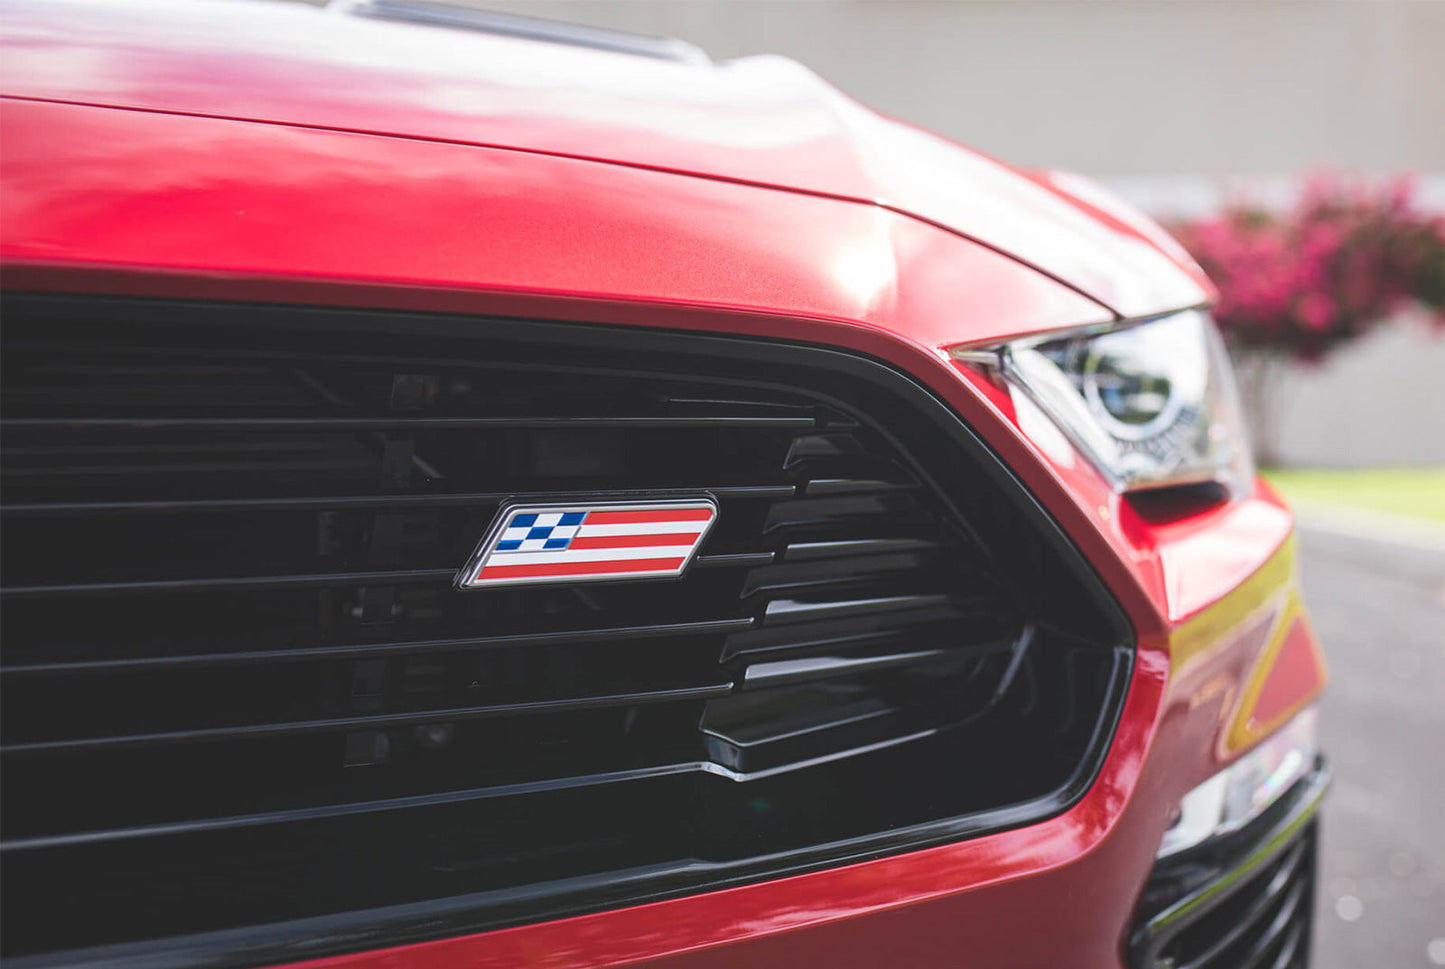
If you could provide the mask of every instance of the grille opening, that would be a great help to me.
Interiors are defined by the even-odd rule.
[[[871,361],[813,347],[577,326],[273,308],[8,296],[4,306],[0,705],[6,958],[77,962],[108,958],[123,944],[236,966],[543,918],[782,874],[1027,823],[1063,809],[1084,791],[1105,752],[1130,668],[1131,636],[1113,602],[1056,529],[955,417],[909,380]],[[721,517],[681,580],[456,591],[451,580],[506,502],[706,495],[718,501]]]
[[[1312,896],[1308,896],[1309,873],[1299,867],[1306,859],[1308,845],[1301,841],[1274,864],[1254,877],[1241,893],[1231,898],[1208,918],[1186,928],[1167,948],[1165,958],[1173,960],[1175,965],[1186,965],[1202,956],[1207,957],[1206,965],[1227,966],[1245,965],[1252,958],[1266,966],[1291,964],[1293,954],[1305,940],[1300,938],[1309,922],[1301,902],[1311,907]]]
[[[1308,966],[1317,872],[1318,806],[1331,778],[1327,762],[1318,758],[1313,770],[1243,829],[1211,839],[1159,862],[1142,892],[1129,944],[1129,965],[1135,969],[1235,969],[1239,967],[1275,967],[1291,969]]]
[[[1233,888],[1222,902],[1206,907],[1201,914],[1185,917],[1161,939],[1149,945],[1137,942],[1132,964],[1143,969],[1181,965],[1194,969],[1232,969],[1243,965],[1288,969],[1307,966],[1314,904],[1315,857],[1318,825],[1311,823],[1288,843],[1274,859]],[[1187,871],[1176,865],[1176,870],[1157,873],[1145,895],[1145,910],[1149,912],[1151,900],[1177,898],[1177,886],[1219,873],[1206,865],[1196,865],[1197,871]]]

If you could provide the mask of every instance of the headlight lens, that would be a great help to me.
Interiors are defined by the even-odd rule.
[[[1171,855],[1211,838],[1238,830],[1265,810],[1313,767],[1318,751],[1316,735],[1316,711],[1310,707],[1233,764],[1194,789],[1182,799],[1178,818],[1165,834],[1158,852],[1160,858]]]
[[[953,348],[957,358],[993,363],[1011,388],[1026,394],[1086,454],[1119,492],[1209,481],[1242,488],[1254,477],[1233,375],[1218,332],[1205,312],[1191,310],[1148,321],[1022,339],[998,346]]]

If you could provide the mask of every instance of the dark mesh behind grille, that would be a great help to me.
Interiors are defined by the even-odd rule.
[[[1102,589],[1014,482],[943,407],[894,371],[833,351],[738,340],[485,320],[215,306],[10,298],[4,308],[3,577],[4,947],[10,957],[140,942],[159,964],[199,956],[242,964],[529,920],[779,874],[960,837],[1053,814],[1082,792],[1106,746],[1129,667],[1129,634]],[[505,501],[708,495],[719,501],[720,519],[682,580],[455,591],[451,581]]]

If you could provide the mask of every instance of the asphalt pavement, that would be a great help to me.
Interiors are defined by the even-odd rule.
[[[1304,594],[1330,665],[1331,680],[1321,708],[1321,742],[1335,766],[1335,785],[1323,808],[1321,876],[1317,901],[1313,969],[1404,969],[1445,965],[1445,546],[1364,539],[1304,523],[1299,537]]]

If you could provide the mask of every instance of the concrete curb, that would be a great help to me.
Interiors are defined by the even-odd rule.
[[[1290,500],[1299,524],[1304,529],[1331,533],[1380,543],[1404,546],[1445,555],[1445,523],[1340,504],[1307,500]]]

